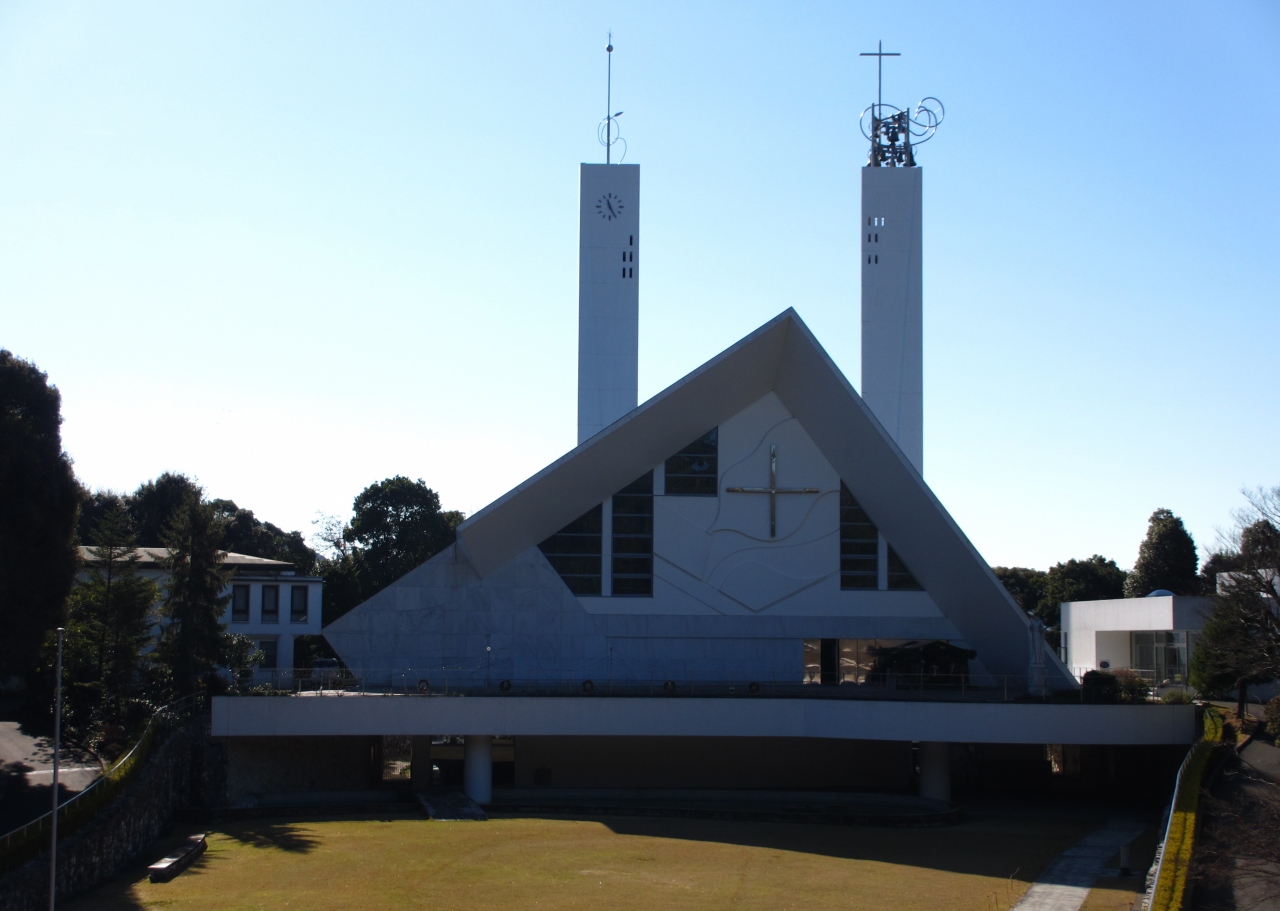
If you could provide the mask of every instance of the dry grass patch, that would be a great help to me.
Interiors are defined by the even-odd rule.
[[[211,834],[207,853],[172,883],[152,885],[137,870],[66,906],[80,911],[154,908],[231,911],[296,908],[350,911],[373,909],[452,909],[456,911],[607,909],[614,911],[741,909],[900,909],[904,911],[991,911],[1010,907],[1051,859],[1100,824],[1074,820],[983,819],[941,829],[871,829],[833,826],[615,817],[595,819],[498,819],[485,823],[453,823],[416,820],[250,823],[231,825]]]

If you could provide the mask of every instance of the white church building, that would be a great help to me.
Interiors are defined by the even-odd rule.
[[[298,754],[305,738],[415,737],[415,765],[434,734],[465,737],[465,791],[482,804],[493,800],[493,736],[511,737],[509,784],[515,788],[761,788],[906,790],[948,801],[954,763],[975,744],[1014,745],[1043,758],[1047,746],[1141,746],[1187,744],[1195,733],[1192,706],[1082,705],[1076,680],[1000,583],[923,478],[922,171],[915,163],[912,136],[932,132],[938,118],[875,104],[871,112],[872,157],[863,171],[859,253],[862,297],[862,393],[846,378],[794,309],[789,308],[644,403],[637,403],[641,169],[626,164],[581,165],[578,434],[576,447],[460,524],[455,543],[323,630],[350,672],[348,690],[309,695],[214,700],[213,733],[229,743],[231,791],[242,796],[271,786],[272,739]],[[285,790],[334,786],[331,773],[300,774],[295,763]]]

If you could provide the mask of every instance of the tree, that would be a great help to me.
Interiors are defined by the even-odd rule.
[[[993,572],[1013,598],[1029,616],[1036,616],[1044,596],[1044,591],[1047,575],[1044,571],[1022,567],[994,567]]]
[[[1233,689],[1237,692],[1237,713],[1243,718],[1248,686],[1280,676],[1280,503],[1280,487],[1245,493],[1251,508],[1237,513],[1237,531],[1231,554],[1238,567],[1228,573],[1214,598],[1212,611],[1205,625],[1192,661],[1191,682],[1199,690],[1210,695]]]
[[[1085,560],[1070,559],[1064,563],[1055,564],[1047,573],[1039,614],[1048,627],[1055,630],[1060,629],[1060,604],[1064,602],[1113,599],[1123,598],[1127,574],[1114,561],[1096,554]]]
[[[319,571],[325,583],[324,624],[330,623],[453,543],[456,527],[465,518],[461,512],[441,510],[439,496],[420,479],[415,482],[400,475],[366,487],[353,501],[353,520],[347,525],[335,516],[320,516],[315,523],[319,528],[312,538],[319,551]]]
[[[81,726],[86,722],[117,725],[125,723],[127,703],[141,690],[140,668],[143,650],[151,638],[151,609],[160,595],[158,585],[139,574],[137,553],[127,514],[118,499],[103,509],[93,539],[88,573],[72,592],[68,619],[66,679],[73,692],[85,694],[78,702]]]
[[[170,671],[175,695],[187,695],[198,692],[202,679],[209,683],[212,670],[229,662],[233,644],[221,619],[230,597],[222,593],[229,585],[231,573],[222,566],[225,555],[222,549],[224,524],[211,504],[197,500],[187,503],[177,513],[165,537],[169,555],[163,562],[168,578],[161,614],[168,622],[162,629],[157,652]]]
[[[128,507],[139,545],[146,547],[161,547],[171,527],[181,512],[192,503],[200,503],[204,493],[195,481],[183,474],[164,472],[154,480],[143,483],[128,499]]]
[[[1140,547],[1138,557],[1125,583],[1125,596],[1130,597],[1143,597],[1153,591],[1163,589],[1178,595],[1191,595],[1200,593],[1200,584],[1197,574],[1198,561],[1195,543],[1180,519],[1167,509],[1161,507],[1151,515],[1146,537]]]
[[[371,596],[453,543],[455,528],[461,518],[461,513],[449,513],[441,511],[439,496],[421,480],[412,481],[401,475],[368,486],[353,502],[353,519],[343,534],[345,540],[357,547],[360,558],[362,582],[365,598]]]
[[[36,366],[0,348],[0,632],[0,678],[26,674],[35,668],[46,633],[60,623],[76,570],[75,532],[81,489],[75,480],[70,457],[62,450],[60,431],[60,394]]]
[[[211,501],[214,508],[226,522],[225,550],[233,552],[292,563],[297,572],[307,575],[316,574],[318,567],[318,558],[316,552],[308,547],[300,531],[286,532],[273,524],[257,519],[252,511],[240,508],[232,500],[219,499]]]

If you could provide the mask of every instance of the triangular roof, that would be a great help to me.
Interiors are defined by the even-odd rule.
[[[458,550],[482,578],[552,534],[712,427],[717,426],[772,390],[798,420],[943,613],[960,629],[991,673],[1026,675],[1030,651],[1029,621],[919,474],[793,309],[788,309],[463,522],[457,529]],[[1047,648],[1046,662],[1061,684],[1072,680],[1065,668]]]

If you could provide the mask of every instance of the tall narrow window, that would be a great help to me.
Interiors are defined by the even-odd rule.
[[[231,618],[233,622],[248,622],[250,618],[250,587],[246,584],[238,584],[233,586],[232,607],[232,614]]]
[[[873,522],[842,481],[840,500],[840,575],[841,589],[878,589],[878,531]]]
[[[257,645],[263,654],[263,659],[259,667],[263,669],[276,669],[278,664],[278,641],[274,639],[260,640]]]
[[[262,590],[262,604],[261,621],[265,623],[275,623],[279,621],[279,585],[263,585]]]
[[[921,586],[905,563],[892,547],[888,548],[888,588],[892,590],[921,590]]]
[[[572,592],[576,595],[600,595],[602,590],[602,537],[603,515],[602,505],[597,505],[574,521],[539,544],[539,548]]]
[[[665,495],[716,496],[718,492],[718,426],[691,443],[679,452],[665,461]]]
[[[305,623],[308,619],[308,587],[304,585],[295,585],[291,587],[290,621],[296,623]]]
[[[653,596],[653,472],[649,471],[612,497],[612,565],[611,570],[612,592],[613,596]]]

